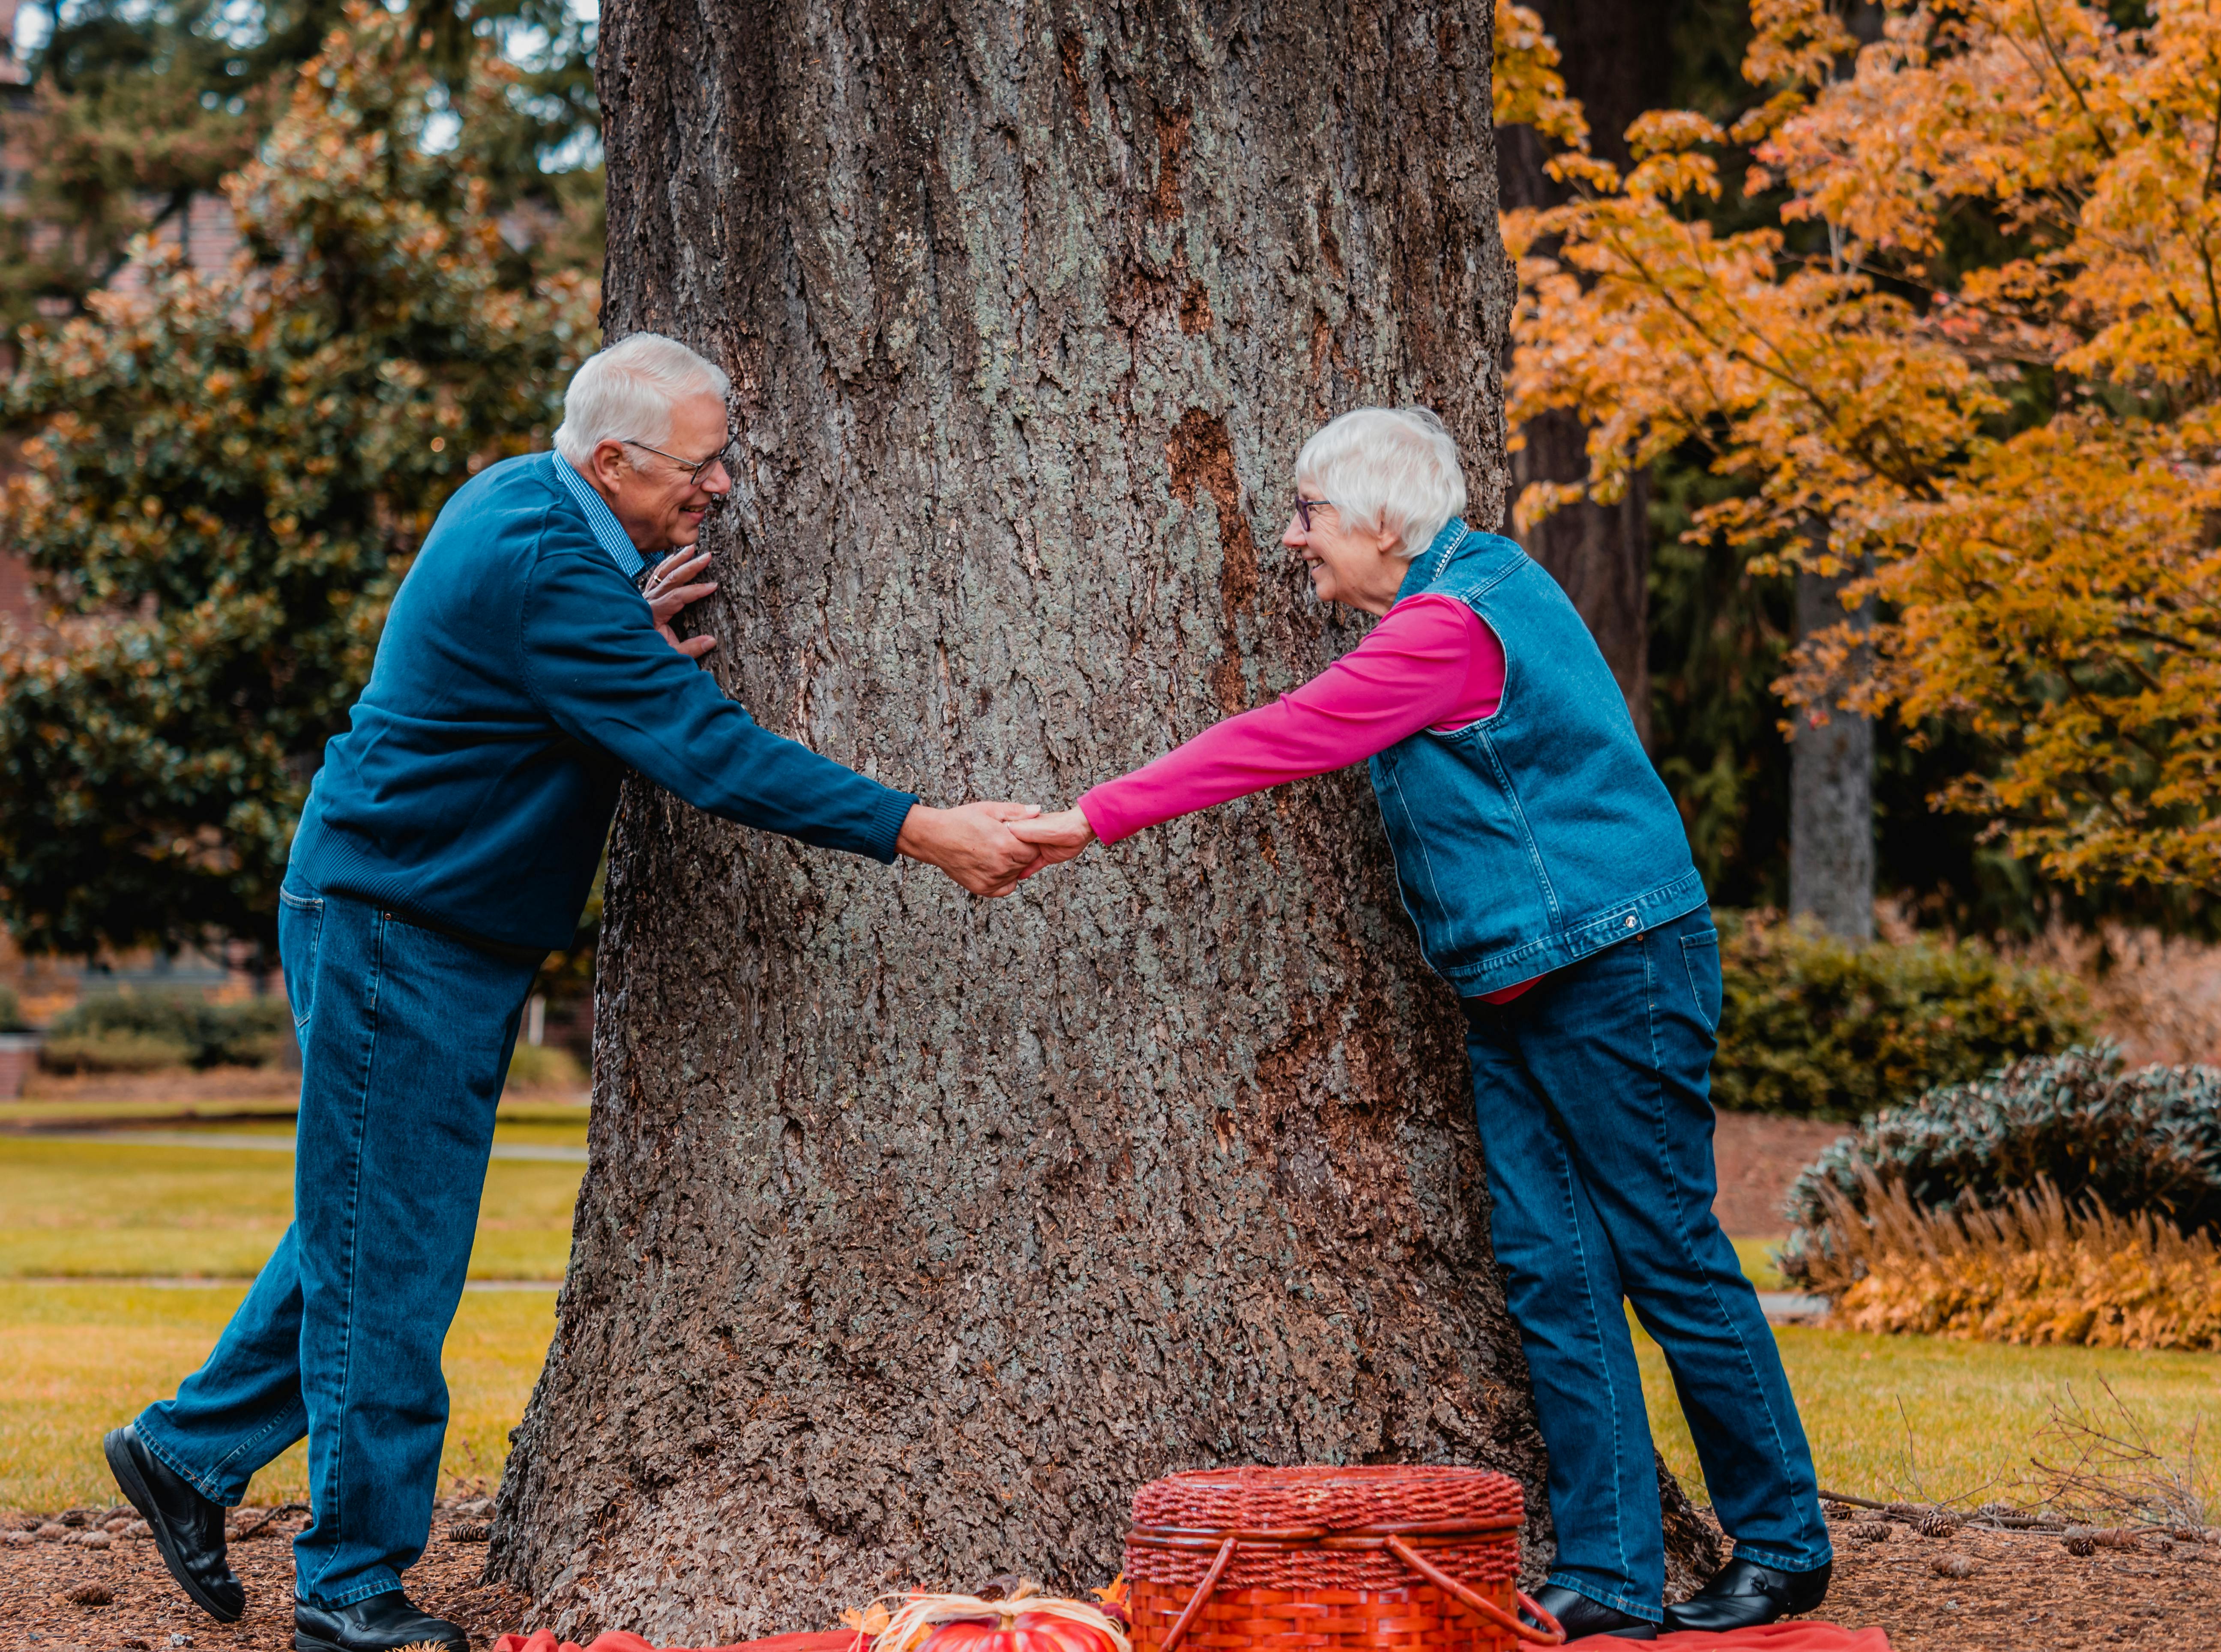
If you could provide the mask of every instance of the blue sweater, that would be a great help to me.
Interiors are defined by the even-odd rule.
[[[561,458],[543,453],[501,462],[470,481],[447,501],[397,595],[348,730],[330,742],[292,845],[289,880],[379,904],[420,923],[514,948],[551,949],[568,945],[596,867],[623,770],[629,767],[698,807],[746,824],[891,862],[901,823],[915,800],[761,729],[703,669],[665,642],[621,558],[640,564],[603,501],[558,471]]]

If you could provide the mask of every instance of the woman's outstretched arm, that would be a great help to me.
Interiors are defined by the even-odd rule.
[[[1348,767],[1425,728],[1455,728],[1493,714],[1501,698],[1505,669],[1501,644],[1467,605],[1452,598],[1422,595],[1396,606],[1357,648],[1314,679],[1273,703],[1219,723],[1163,757],[1085,793],[1073,809],[1013,825],[1013,830],[1050,852],[1045,859],[1068,860],[1097,837],[1113,842],[1156,823],[1274,785]]]

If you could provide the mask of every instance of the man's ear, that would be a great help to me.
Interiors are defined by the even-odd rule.
[[[590,467],[594,479],[609,488],[615,489],[629,469],[629,461],[620,443],[614,441],[604,441],[596,446],[590,458]]]

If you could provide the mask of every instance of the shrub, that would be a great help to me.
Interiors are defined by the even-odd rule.
[[[13,989],[0,984],[0,1034],[22,1030],[24,1024],[22,1019],[20,999]]]
[[[43,1065],[58,1071],[150,1071],[164,1066],[266,1065],[283,1054],[291,1037],[289,1011],[282,1000],[268,998],[214,1005],[193,994],[115,992],[87,998],[56,1019],[41,1055]],[[153,1059],[159,1047],[173,1052],[166,1061]]]
[[[2209,1231],[2188,1235],[2149,1212],[2118,1217],[2094,1200],[2078,1211],[2047,1181],[2032,1192],[2015,1191],[2000,1207],[1931,1210],[1917,1204],[1902,1186],[1885,1188],[1868,1172],[1859,1206],[1831,1185],[1824,1186],[1824,1242],[1807,1250],[1803,1277],[1808,1287],[1834,1298],[1834,1323],[1859,1331],[1935,1335],[2016,1343],[2221,1351],[2221,1254]]]
[[[507,1085],[521,1089],[583,1089],[587,1084],[586,1073],[571,1053],[556,1045],[533,1045],[519,1042],[515,1048],[507,1076]]]
[[[1968,1079],[2020,1057],[2064,1049],[2086,1033],[2087,1005],[2079,986],[2051,971],[2011,965],[1977,942],[1943,944],[1927,940],[1853,946],[1802,923],[1781,923],[1763,915],[1722,914],[1720,918],[1724,991],[1718,1046],[1712,1069],[1712,1094],[1717,1106],[1849,1120],[1932,1086]]]
[[[2050,1186],[2078,1209],[2092,1198],[2122,1215],[2153,1214],[2187,1233],[2221,1227],[2221,1069],[2149,1067],[2124,1073],[2118,1047],[2103,1043],[2054,1056],[2030,1058],[1977,1082],[1940,1087],[1906,1106],[1884,1111],[1828,1149],[1798,1178],[1786,1211],[1796,1228],[1783,1257],[1784,1273],[1806,1278],[1810,1254],[1828,1245],[1835,1204],[1863,1216],[1872,1189],[1899,1192],[1918,1209],[1998,1207]]]
[[[66,1073],[150,1073],[186,1066],[193,1051],[181,1041],[144,1032],[120,1031],[62,1035],[47,1038],[39,1049],[40,1063],[50,1070]]]

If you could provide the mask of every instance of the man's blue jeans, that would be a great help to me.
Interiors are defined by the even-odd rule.
[[[281,894],[279,952],[303,1053],[293,1221],[203,1367],[136,1420],[147,1449],[216,1502],[236,1505],[254,1471],[307,1436],[313,1519],[296,1544],[296,1592],[304,1602],[331,1608],[394,1590],[426,1542],[448,1410],[441,1352],[466,1280],[499,1094],[535,966],[496,957],[361,903],[293,886]]]
[[[1492,1237],[1525,1350],[1549,1463],[1548,1498],[1559,1548],[1550,1581],[1653,1622],[1662,1618],[1663,1544],[1654,1451],[1623,1298],[1664,1351],[1716,1510],[1740,1557],[1786,1571],[1811,1570],[1832,1559],[1811,1455],[1769,1325],[1711,1208],[1716,1188],[1708,1074],[1722,999],[1717,935],[1702,908],[1556,972],[1505,1006],[1468,1000],[1468,1048],[1492,1205]]]

